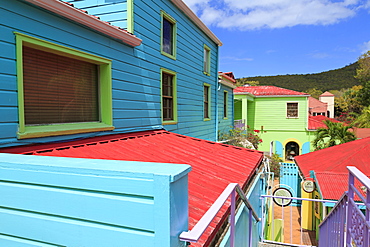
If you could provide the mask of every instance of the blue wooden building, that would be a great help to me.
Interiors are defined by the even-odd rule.
[[[182,1],[168,0],[153,1],[113,0],[81,0],[68,3],[55,0],[17,0],[0,2],[0,53],[1,59],[0,82],[0,127],[0,147],[16,145],[62,141],[99,135],[159,129],[164,129],[178,133],[209,140],[217,140],[218,125],[231,126],[233,119],[233,96],[231,87],[220,84],[218,76],[218,48],[221,44],[217,37],[208,29]]]
[[[0,204],[0,222],[8,222],[0,227],[0,246],[23,244],[22,246],[121,246],[122,241],[131,246],[183,246],[187,244],[179,240],[179,234],[188,229],[188,201],[196,202],[195,196],[208,195],[201,202],[206,211],[215,199],[209,197],[211,190],[215,197],[222,192],[223,186],[216,189],[212,186],[222,179],[226,185],[230,178],[226,152],[231,152],[243,172],[237,175],[242,186],[251,180],[263,154],[208,141],[217,141],[217,131],[233,125],[233,79],[226,73],[218,74],[218,49],[221,43],[182,1],[176,0],[141,1],[99,0],[62,1],[58,0],[0,0],[0,181],[0,190],[4,199]],[[121,148],[92,151],[93,156],[86,157],[72,156],[39,158],[21,151],[9,152],[13,148],[41,148],[40,154],[53,145],[57,151],[66,149],[66,143],[83,142],[85,147],[118,142],[126,147],[133,140],[138,144],[125,151]],[[96,155],[109,152],[115,153],[134,154],[123,162],[123,155],[106,157]],[[142,159],[154,145],[159,149],[146,159]],[[201,192],[188,195],[196,186],[200,186]],[[188,175],[191,167],[194,171],[188,188]],[[205,170],[218,170],[217,176],[213,173],[203,174]],[[193,225],[201,214],[189,218]],[[214,241],[211,233],[204,237],[209,241]],[[161,141],[149,141],[153,137],[158,137]],[[134,153],[141,148],[144,154]],[[166,148],[160,146],[164,143],[169,144]],[[97,137],[95,144],[90,141]],[[175,154],[168,153],[172,148]],[[164,137],[173,136],[171,140]],[[76,147],[73,143],[71,151]]]

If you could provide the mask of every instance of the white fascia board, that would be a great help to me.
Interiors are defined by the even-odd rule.
[[[226,80],[221,79],[220,82],[222,85],[229,87],[233,89],[235,89],[237,86],[234,84]]]
[[[222,43],[212,31],[202,22],[188,6],[181,0],[171,0],[173,4],[174,4],[186,15],[204,32],[207,36],[219,46],[222,46]]]
[[[84,12],[58,0],[23,0],[25,1],[52,12],[86,26],[94,30],[98,31],[116,39],[120,40],[128,45],[135,47],[141,44],[142,40],[138,38],[124,30],[120,29],[117,27],[113,26],[106,22],[100,20]]]

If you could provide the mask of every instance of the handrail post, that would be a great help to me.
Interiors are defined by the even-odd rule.
[[[235,188],[234,188],[231,194],[231,205],[230,222],[230,247],[234,247],[235,235],[235,217],[236,199],[236,192]]]
[[[354,175],[350,172],[349,173],[348,191],[348,195],[347,216],[347,227],[346,232],[347,236],[346,241],[347,242],[346,245],[349,246],[351,245],[351,234],[350,230],[352,227],[352,206],[351,199],[354,199],[354,192],[351,185],[354,185]]]
[[[370,221],[370,211],[368,206],[370,205],[370,197],[369,192],[367,189],[366,198],[366,208],[365,206],[366,210],[365,221],[368,222]],[[366,229],[364,235],[364,246],[369,246],[370,242],[369,244],[369,229]]]
[[[249,246],[252,246],[252,210],[249,210]]]

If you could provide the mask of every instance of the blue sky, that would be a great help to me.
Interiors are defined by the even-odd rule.
[[[219,70],[224,72],[233,71],[237,78],[242,77],[295,74],[317,73],[343,67],[357,61],[358,57],[370,49],[370,0],[183,0],[217,36],[224,43],[220,49]]]

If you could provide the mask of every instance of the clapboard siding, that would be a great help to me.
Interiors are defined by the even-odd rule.
[[[17,0],[0,2],[0,12],[2,19],[0,26],[0,44],[1,48],[0,57],[0,106],[4,114],[0,121],[3,127],[0,132],[0,146],[26,144],[40,142],[59,141],[96,135],[102,135],[112,133],[112,131],[95,133],[18,140],[16,135],[18,126],[18,104],[15,50],[15,37],[14,32],[20,32],[38,38],[112,60],[113,106],[113,121],[115,129],[113,133],[163,128],[161,124],[160,69],[165,68],[177,73],[178,119],[178,124],[163,126],[167,130],[200,138],[216,140],[216,102],[222,107],[223,99],[216,100],[217,86],[217,62],[218,46],[211,40],[168,0],[154,1],[134,1],[134,19],[135,35],[143,40],[142,45],[133,48],[104,35],[26,3]],[[161,9],[177,20],[177,54],[176,61],[160,54],[160,34],[161,22],[160,13]],[[80,1],[71,1],[76,7],[80,7],[108,22],[108,16],[112,17],[117,14],[123,14],[127,9],[126,1],[84,0]],[[211,84],[211,121],[203,121],[203,83]],[[211,76],[203,75],[203,49],[204,43],[211,48]]]
[[[116,0],[112,1],[98,0],[86,0],[82,1],[78,0],[67,0],[67,2],[73,3],[75,7],[88,11],[89,14],[99,17],[103,20],[107,21],[122,28],[127,29],[127,0]]]
[[[220,132],[228,132],[233,126],[233,111],[234,113],[233,104],[234,104],[233,99],[233,90],[230,88],[223,85],[222,84],[220,88],[218,91],[218,114],[219,124],[218,128]],[[227,104],[227,117],[225,120],[224,115],[224,104],[223,106],[224,100],[224,92],[227,91],[227,97],[228,95]]]
[[[300,130],[304,131],[307,126],[307,121],[308,119],[307,114],[308,110],[307,101],[307,97],[272,97],[268,98],[255,98],[255,113],[256,115],[254,125],[255,123],[255,128],[259,129],[261,125],[264,126],[264,130],[287,130],[291,131]],[[286,118],[286,108],[287,102],[298,102],[298,118]],[[275,121],[271,121],[272,118]]]
[[[0,225],[0,246],[62,246],[66,247],[81,246],[97,247],[102,246],[135,246],[140,242],[140,246],[157,246],[160,241],[164,247],[176,246],[180,243],[178,239],[170,239],[172,234],[177,235],[182,231],[187,229],[187,173],[191,170],[187,165],[134,162],[48,157],[7,154],[0,154],[1,179],[0,190],[2,197],[0,204],[0,220],[7,223]]]

